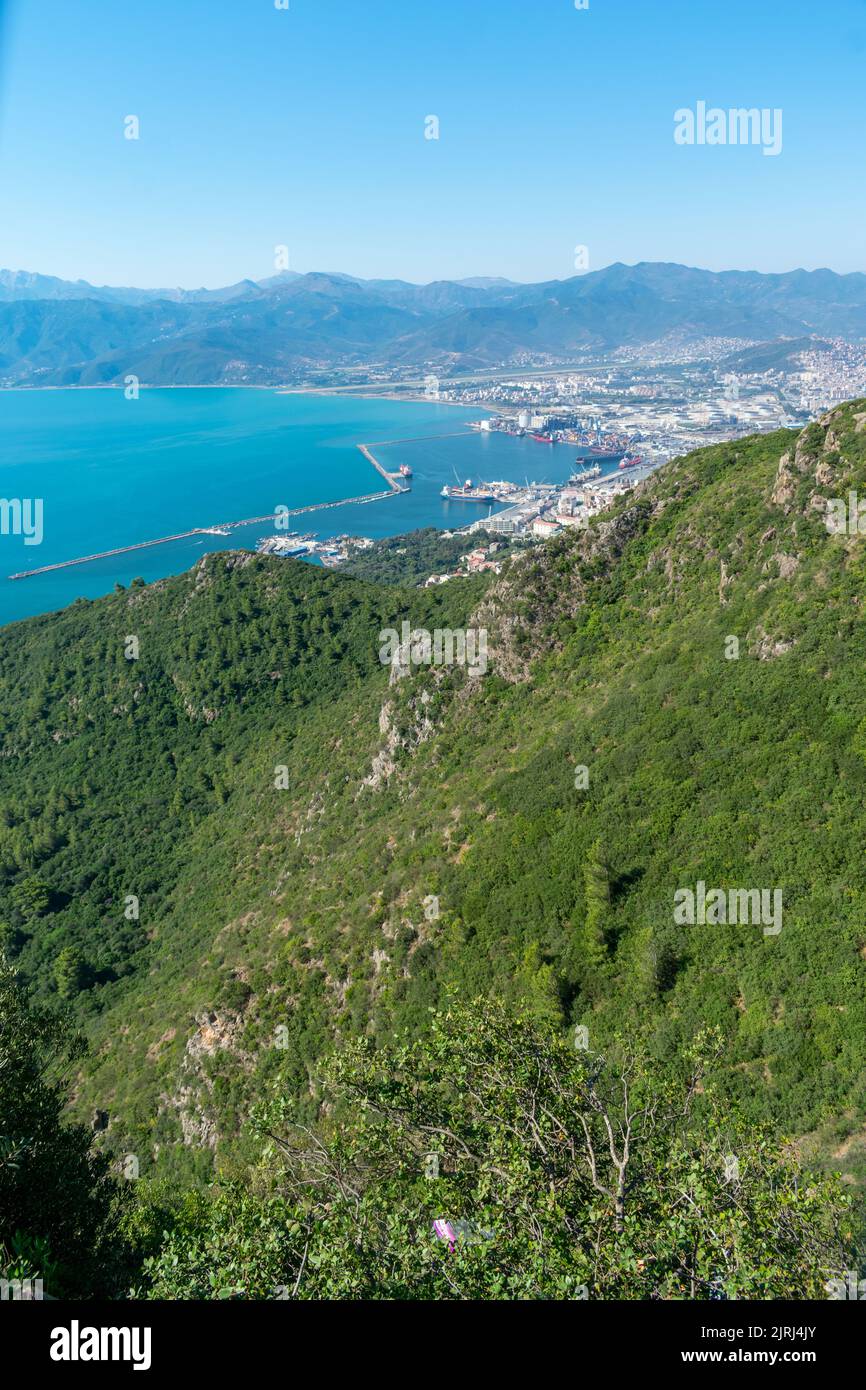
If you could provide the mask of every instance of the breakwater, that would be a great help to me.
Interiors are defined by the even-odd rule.
[[[298,516],[351,504],[364,504],[383,500],[408,491],[408,486],[400,483],[379,464],[366,445],[358,445],[359,449],[388,483],[388,490],[326,502],[310,504],[302,507],[242,519],[223,522],[207,527],[195,527],[173,534],[113,548],[37,567],[9,575],[9,580],[19,580],[70,567],[89,563],[198,536],[219,535],[254,524],[261,524],[290,516]]]

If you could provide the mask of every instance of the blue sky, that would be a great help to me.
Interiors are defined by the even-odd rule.
[[[715,268],[866,270],[866,0],[593,0],[580,12],[571,0],[291,0],[288,12],[268,0],[7,0],[0,92],[0,266],[116,284],[214,286],[273,274],[275,245],[288,245],[291,267],[423,281],[486,274],[530,281],[574,275],[574,247],[587,245],[591,270],[614,261],[669,260]],[[673,141],[674,111],[702,100],[720,107],[782,108],[784,140],[777,159],[753,147],[679,147]],[[123,139],[123,119],[140,117],[140,140]],[[439,117],[440,139],[424,140],[424,121]]]

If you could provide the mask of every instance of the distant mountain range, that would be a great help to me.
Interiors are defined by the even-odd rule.
[[[576,354],[652,342],[674,333],[686,338],[717,336],[763,341],[827,336],[866,340],[866,274],[799,270],[781,274],[731,271],[718,273],[666,263],[617,264],[563,281],[523,284],[483,277],[418,285],[399,280],[364,280],[338,273],[282,273],[258,282],[247,279],[217,290],[104,288],[27,272],[0,270],[0,383],[7,385],[95,385],[119,382],[132,373],[144,384],[272,384],[309,379],[337,368],[382,365],[448,372],[567,359]]]

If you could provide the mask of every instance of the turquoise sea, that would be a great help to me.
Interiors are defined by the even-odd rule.
[[[266,523],[231,531],[228,536],[194,537],[17,581],[7,579],[14,572],[189,529],[273,512],[281,503],[289,508],[382,490],[385,483],[355,446],[366,442],[388,470],[405,461],[413,468],[412,492],[370,504],[343,506],[291,520],[291,528],[323,538],[343,533],[382,537],[429,525],[456,528],[490,512],[491,507],[443,501],[439,489],[456,478],[563,480],[573,468],[574,450],[495,434],[462,433],[480,411],[438,404],[281,393],[252,389],[142,389],[138,400],[127,400],[120,389],[0,391],[0,498],[43,499],[43,540],[27,546],[22,535],[0,534],[0,624],[63,607],[79,596],[94,598],[139,575],[148,581],[188,569],[206,550],[248,548],[274,529]],[[378,442],[411,440],[378,448]]]

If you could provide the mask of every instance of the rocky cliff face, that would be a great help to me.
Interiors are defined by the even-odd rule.
[[[770,499],[773,505],[780,507],[788,515],[798,511],[805,516],[810,509],[822,515],[826,512],[828,498],[842,496],[849,483],[854,460],[851,447],[856,435],[866,432],[866,410],[860,409],[864,402],[854,402],[833,409],[803,430],[797,438],[794,447],[782,455]]]

